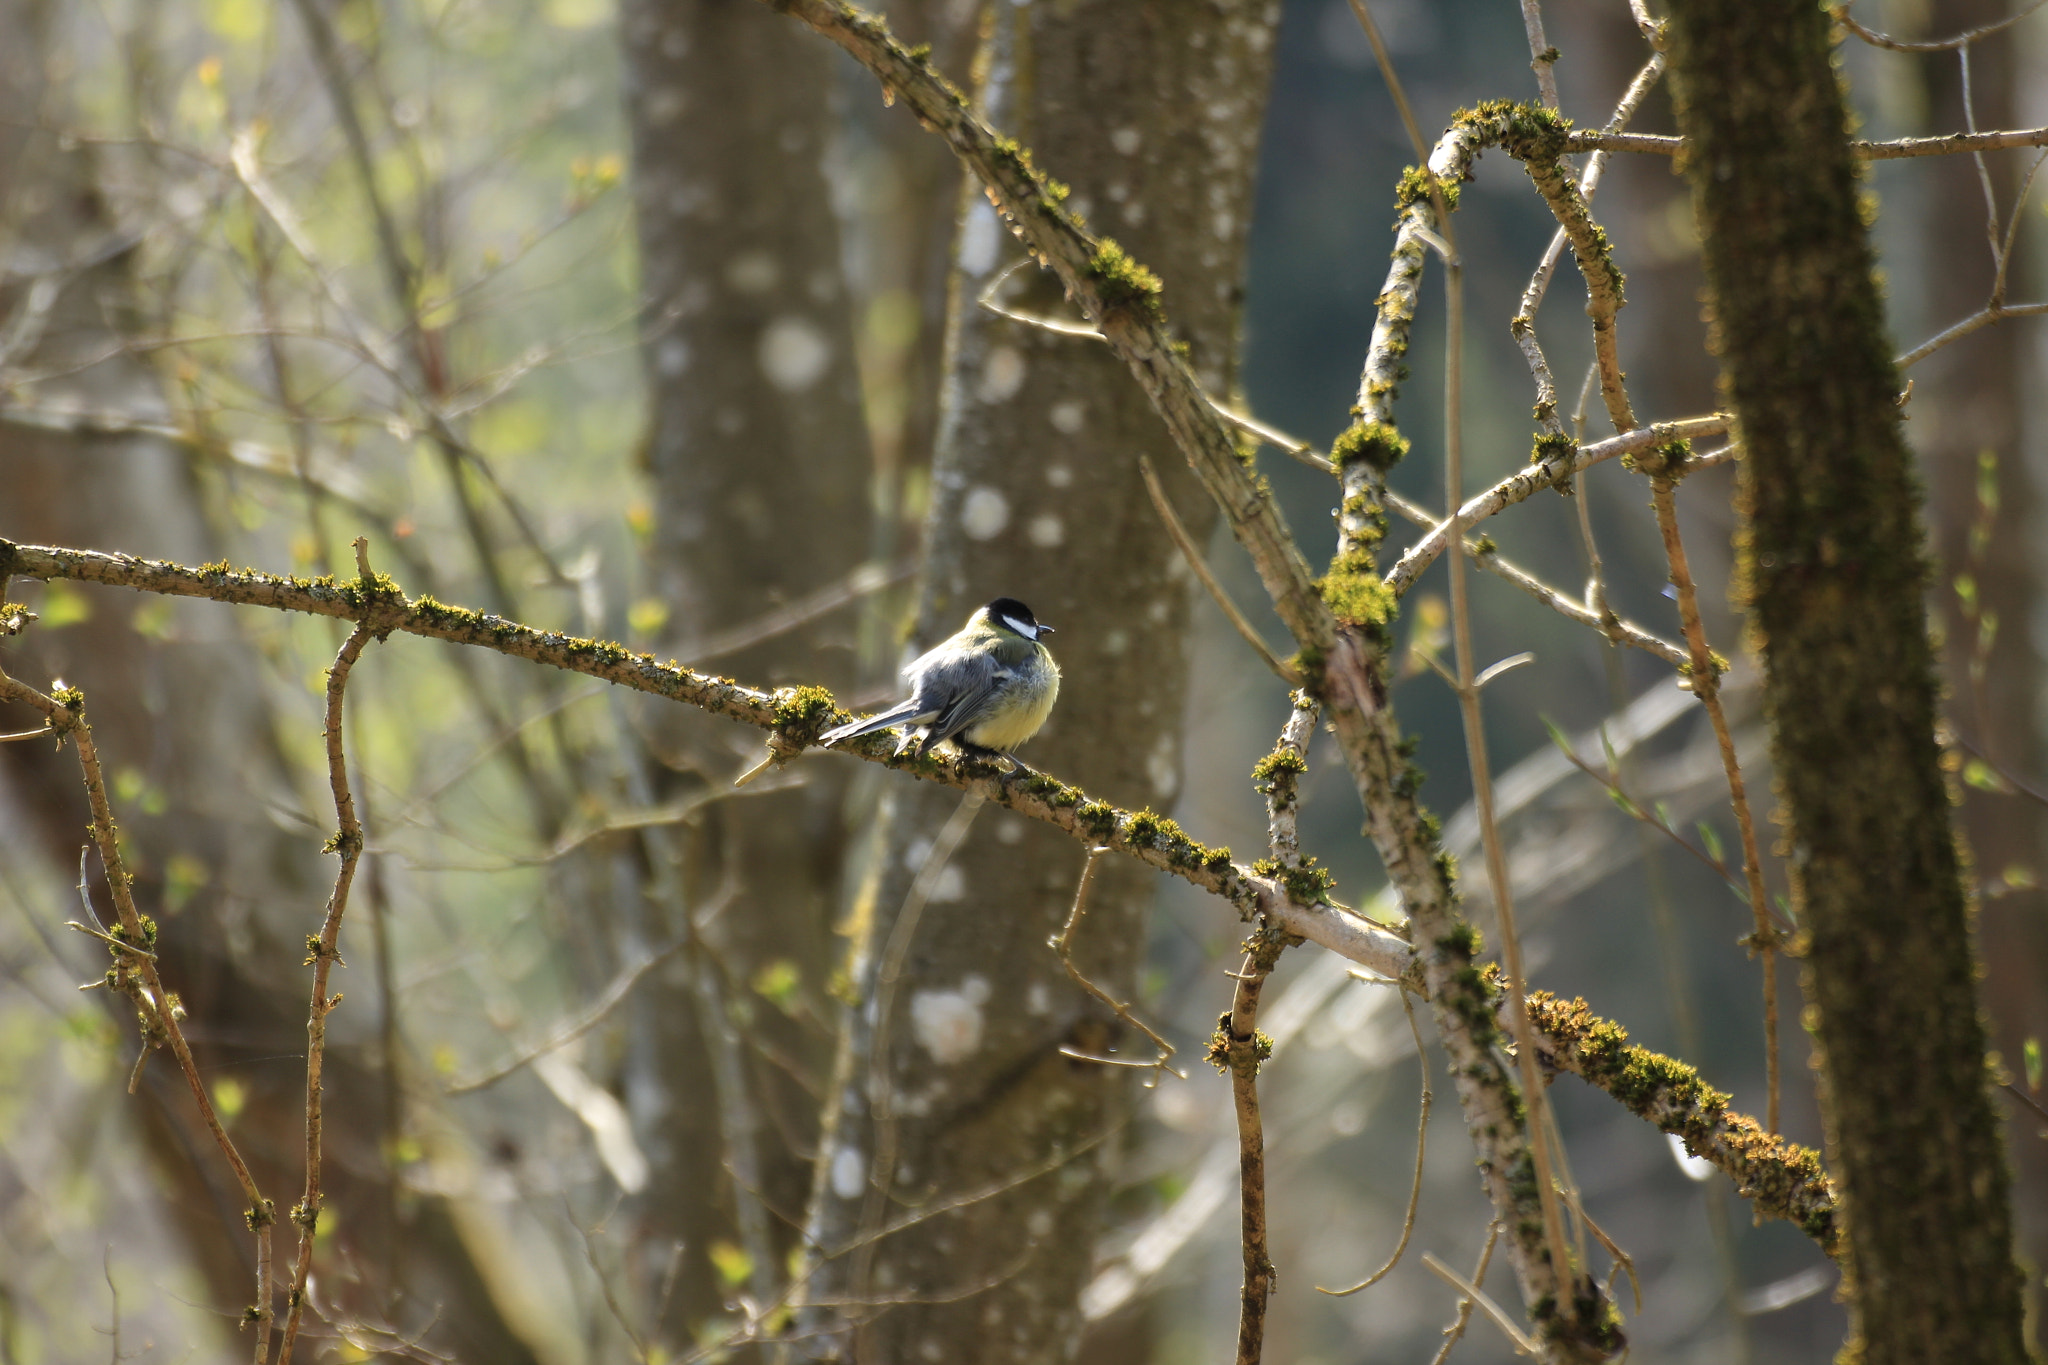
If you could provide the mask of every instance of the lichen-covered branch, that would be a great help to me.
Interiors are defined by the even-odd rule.
[[[577,638],[422,598],[408,600],[388,578],[376,575],[368,592],[360,581],[285,577],[215,565],[193,568],[163,561],[54,547],[17,545],[0,539],[0,578],[66,579],[373,623],[380,633],[399,632],[484,648],[681,702],[770,732],[770,744],[791,757],[843,714],[827,690],[812,686],[763,691],[628,650],[614,642]],[[1104,845],[1228,900],[1248,919],[1263,912],[1292,933],[1384,974],[1416,981],[1413,954],[1404,940],[1339,907],[1294,901],[1279,880],[1231,860],[1228,848],[1210,848],[1186,836],[1174,821],[1150,811],[1123,811],[1043,774],[1014,774],[977,762],[897,755],[888,736],[873,736],[834,749],[930,781],[981,794],[987,800],[1049,824],[1090,846]]]
[[[1651,424],[1591,445],[1578,446],[1568,440],[1559,443],[1539,442],[1530,464],[1466,500],[1459,512],[1459,523],[1467,528],[1546,489],[1568,483],[1575,474],[1610,459],[1636,454],[1674,441],[1723,434],[1733,421],[1725,413],[1705,416]],[[1405,595],[1423,571],[1441,554],[1448,539],[1448,518],[1408,549],[1386,575],[1386,584],[1398,596]]]
[[[1729,1096],[1709,1086],[1686,1064],[1631,1044],[1624,1027],[1594,1015],[1581,998],[1565,1001],[1538,990],[1527,999],[1531,1018],[1543,1036],[1542,1060],[1607,1092],[1634,1113],[1685,1142],[1688,1152],[1711,1162],[1734,1182],[1736,1189],[1764,1215],[1794,1222],[1832,1256],[1840,1252],[1837,1195],[1817,1152],[1766,1132],[1753,1118],[1728,1108]]]

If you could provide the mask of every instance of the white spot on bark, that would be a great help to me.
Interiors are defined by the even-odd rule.
[[[1006,401],[1016,395],[1023,385],[1026,375],[1026,365],[1023,355],[1012,346],[997,346],[990,351],[983,364],[977,388],[978,397],[985,403],[996,403]]]
[[[1231,238],[1235,228],[1235,218],[1229,211],[1218,211],[1214,216],[1212,222],[1215,235],[1220,239],[1227,240]]]
[[[985,1023],[981,1006],[989,994],[986,979],[970,975],[958,990],[932,990],[919,992],[913,996],[910,1009],[914,1036],[919,1045],[940,1065],[949,1065],[964,1061],[979,1050]]]
[[[1040,548],[1055,548],[1063,543],[1064,535],[1063,523],[1057,515],[1043,514],[1030,521],[1027,533],[1032,544]]]
[[[1047,482],[1056,489],[1064,489],[1070,486],[1074,480],[1071,469],[1063,464],[1054,464],[1047,467],[1046,472]]]
[[[1120,154],[1128,156],[1136,153],[1142,142],[1142,132],[1136,127],[1127,126],[1113,130],[1110,135],[1111,146]]]
[[[780,267],[773,255],[763,249],[739,253],[728,262],[725,272],[726,282],[737,291],[748,294],[767,293],[780,282]]]
[[[1177,738],[1172,732],[1161,736],[1147,760],[1147,771],[1156,795],[1162,798],[1169,797],[1175,793],[1178,779],[1177,762]]]
[[[851,1145],[839,1147],[833,1157],[830,1170],[830,1181],[834,1195],[843,1200],[850,1200],[862,1192],[865,1182],[865,1163],[859,1150]]]
[[[1075,400],[1063,400],[1052,405],[1048,414],[1052,426],[1061,434],[1071,436],[1076,435],[1082,430],[1084,423],[1084,410],[1082,404]],[[1061,469],[1061,466],[1053,466],[1054,469]]]
[[[1001,240],[1001,227],[994,209],[985,201],[977,200],[969,210],[961,233],[959,260],[961,269],[970,276],[984,275],[994,267]]]
[[[963,502],[961,518],[963,529],[970,539],[984,541],[992,539],[1008,525],[1010,514],[1008,501],[1002,493],[993,488],[982,486],[969,490]]]
[[[645,115],[650,124],[658,126],[673,123],[688,107],[688,97],[682,89],[672,86],[664,86],[652,91],[645,103]]]
[[[779,391],[794,395],[806,391],[822,378],[832,359],[832,346],[818,326],[804,317],[789,315],[772,321],[762,334],[759,345],[758,359],[764,374]]]

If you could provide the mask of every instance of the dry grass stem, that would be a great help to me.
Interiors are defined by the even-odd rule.
[[[1189,567],[1234,628],[1274,674],[1291,687],[1298,687],[1302,681],[1296,671],[1278,658],[1224,590],[1208,567],[1205,557],[1174,510],[1148,457],[1141,454],[1137,463],[1156,512]]]
[[[1415,1163],[1410,1196],[1405,1210],[1401,1234],[1397,1246],[1384,1264],[1364,1279],[1346,1288],[1333,1290],[1317,1285],[1318,1292],[1338,1297],[1354,1294],[1379,1282],[1397,1266],[1403,1255],[1413,1232],[1424,1173],[1427,1130],[1433,1099],[1429,1078],[1430,1063],[1408,993],[1396,984],[1382,982],[1375,984],[1390,984],[1400,991],[1400,998],[1415,1045],[1421,1076],[1421,1088]]]

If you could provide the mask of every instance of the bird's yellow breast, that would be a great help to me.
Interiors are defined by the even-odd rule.
[[[1047,655],[1035,671],[1043,676],[1029,685],[1013,685],[1008,696],[988,708],[988,712],[962,735],[970,744],[1005,753],[1022,745],[1042,727],[1057,699],[1060,677],[1057,666]]]

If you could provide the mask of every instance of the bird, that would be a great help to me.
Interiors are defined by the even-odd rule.
[[[959,631],[912,662],[903,672],[912,696],[887,711],[828,731],[818,739],[821,746],[896,726],[906,729],[898,754],[912,750],[921,757],[934,745],[948,740],[964,754],[983,759],[1005,758],[1015,770],[1030,770],[1011,754],[1042,727],[1057,698],[1061,674],[1042,638],[1054,629],[1038,622],[1028,606],[1014,598],[999,596],[974,612]]]

